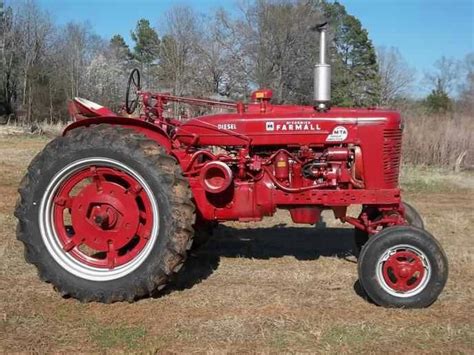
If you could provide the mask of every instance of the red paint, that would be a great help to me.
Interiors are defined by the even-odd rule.
[[[419,255],[412,251],[404,250],[400,250],[389,256],[389,257],[384,263],[382,272],[384,280],[390,288],[398,292],[407,292],[416,288],[421,282],[426,272],[421,259]]]
[[[293,222],[297,223],[310,224],[314,224],[318,222],[320,217],[321,211],[319,208],[315,207],[291,207],[293,208],[289,208],[290,214],[293,221]]]
[[[220,193],[224,191],[231,185],[232,181],[232,173],[229,167],[225,163],[218,161],[213,161],[204,165],[200,173],[200,180],[202,185],[207,192],[215,194]]]
[[[75,173],[64,181],[54,199],[53,216],[55,231],[64,250],[81,263],[95,267],[112,269],[127,263],[136,257],[145,247],[149,240],[153,221],[150,198],[137,180],[128,174],[113,168],[94,165]]]
[[[176,158],[189,182],[200,218],[209,221],[239,220],[243,221],[258,220],[271,215],[279,208],[290,210],[294,221],[302,223],[316,223],[321,209],[333,209],[338,211],[337,217],[371,233],[376,232],[379,226],[405,224],[403,212],[400,208],[401,198],[398,185],[401,139],[401,118],[397,112],[377,109],[360,109],[332,108],[326,112],[316,111],[312,106],[272,105],[269,101],[271,90],[261,90],[253,93],[251,104],[225,102],[205,99],[185,98],[160,93],[140,92],[145,107],[141,116],[134,118],[128,118],[117,115],[84,119],[73,124],[66,129],[65,133],[78,127],[101,123],[124,126],[135,130],[154,140]],[[197,117],[182,121],[168,115],[167,105],[173,102],[184,104],[215,107],[232,112]],[[353,204],[369,205],[384,212],[385,218],[375,221],[345,216],[346,207]]]

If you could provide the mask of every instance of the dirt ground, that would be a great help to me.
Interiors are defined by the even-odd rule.
[[[23,247],[15,238],[16,221],[13,215],[19,181],[31,159],[47,142],[46,138],[0,136],[0,301],[0,352],[97,352],[114,351],[165,352],[328,352],[332,353],[347,352],[474,353],[474,242],[474,174],[453,175],[440,171],[405,168],[403,183],[406,200],[414,204],[424,217],[427,228],[440,240],[449,258],[450,274],[448,283],[439,300],[426,310],[396,310],[377,307],[362,297],[357,279],[356,259],[350,254],[353,247],[353,228],[333,222],[330,215],[324,215],[329,228],[293,225],[285,212],[259,223],[246,224],[230,223],[220,226],[214,238],[204,247],[191,255],[179,278],[162,297],[145,299],[133,304],[119,303],[108,305],[93,303],[84,304],[72,299],[62,299],[51,286],[40,281],[33,266],[26,264],[23,258]]]

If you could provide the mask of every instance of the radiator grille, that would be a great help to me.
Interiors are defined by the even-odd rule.
[[[401,156],[402,132],[400,129],[384,129],[384,146],[383,150],[384,162],[384,177],[385,183],[393,185],[398,185],[399,172]]]

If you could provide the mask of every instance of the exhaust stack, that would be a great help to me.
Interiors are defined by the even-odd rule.
[[[313,28],[320,33],[320,42],[319,63],[315,64],[314,75],[314,94],[315,108],[319,111],[324,111],[329,109],[331,96],[331,66],[326,63],[326,57],[327,47],[326,40],[327,22],[316,26]]]

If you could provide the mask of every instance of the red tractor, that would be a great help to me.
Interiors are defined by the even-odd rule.
[[[133,70],[128,81],[125,107],[127,114],[119,115],[106,108],[78,97],[68,105],[75,122],[66,128],[62,136],[53,140],[32,161],[19,189],[20,197],[15,213],[19,221],[17,236],[24,243],[26,260],[36,266],[41,279],[52,283],[60,293],[85,301],[111,302],[141,298],[165,287],[171,276],[181,268],[194,241],[199,243],[219,221],[258,221],[280,209],[288,210],[294,223],[317,224],[322,210],[332,210],[336,218],[355,226],[360,284],[375,304],[392,307],[427,307],[435,301],[446,283],[448,271],[447,259],[440,245],[423,227],[423,221],[413,207],[402,201],[399,180],[403,123],[398,112],[376,109],[330,108],[330,67],[326,62],[326,25],[317,26],[320,33],[320,63],[315,66],[315,106],[271,105],[272,90],[257,90],[252,94],[250,104],[180,97],[141,90],[139,71]],[[170,104],[219,108],[221,113],[185,119],[171,116]],[[347,215],[349,205],[362,205],[359,216]]]

